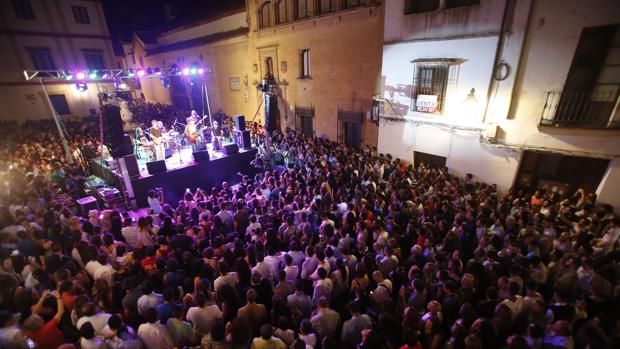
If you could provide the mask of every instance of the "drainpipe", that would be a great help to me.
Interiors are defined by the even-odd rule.
[[[486,121],[486,120],[491,98],[494,90],[497,84],[497,80],[495,78],[496,70],[502,58],[503,54],[503,49],[505,41],[505,34],[507,30],[506,26],[510,8],[516,0],[506,0],[505,4],[500,28],[500,32],[496,49],[492,72],[487,93],[487,98],[483,115],[482,121],[483,125]]]

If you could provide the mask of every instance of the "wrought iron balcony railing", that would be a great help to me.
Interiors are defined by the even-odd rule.
[[[620,116],[618,92],[548,92],[540,122],[541,126],[563,127],[570,128],[582,128],[607,129],[620,128]]]

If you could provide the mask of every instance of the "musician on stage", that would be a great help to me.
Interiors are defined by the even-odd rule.
[[[154,145],[155,153],[156,160],[165,160],[165,150],[163,140],[162,141],[163,136],[163,132],[160,128],[159,124],[157,120],[152,120],[152,126],[150,130],[151,141],[152,141]]]
[[[192,151],[195,152],[198,150],[198,136],[199,136],[195,122],[196,122],[194,118],[191,115],[187,120],[187,124],[185,128],[185,135],[192,148]]]

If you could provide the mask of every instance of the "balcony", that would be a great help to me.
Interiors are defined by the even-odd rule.
[[[539,126],[567,128],[611,129],[620,129],[620,111],[618,106],[619,100],[617,91],[601,92],[574,92],[548,92]]]

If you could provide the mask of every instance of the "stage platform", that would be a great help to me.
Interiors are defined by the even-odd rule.
[[[209,143],[207,149],[210,157],[210,161],[194,161],[191,148],[185,147],[173,153],[171,157],[166,160],[167,172],[149,175],[146,165],[146,161],[138,160],[140,176],[131,179],[135,199],[139,207],[147,207],[147,192],[158,187],[164,188],[165,201],[175,206],[188,188],[193,192],[199,187],[208,191],[214,186],[219,187],[224,180],[232,185],[242,181],[239,172],[252,176],[258,172],[250,164],[257,154],[257,148],[239,149],[238,153],[228,155],[218,151],[214,151]],[[120,188],[121,180],[119,170],[110,168],[98,159],[92,160],[94,173],[107,181],[110,185]]]

